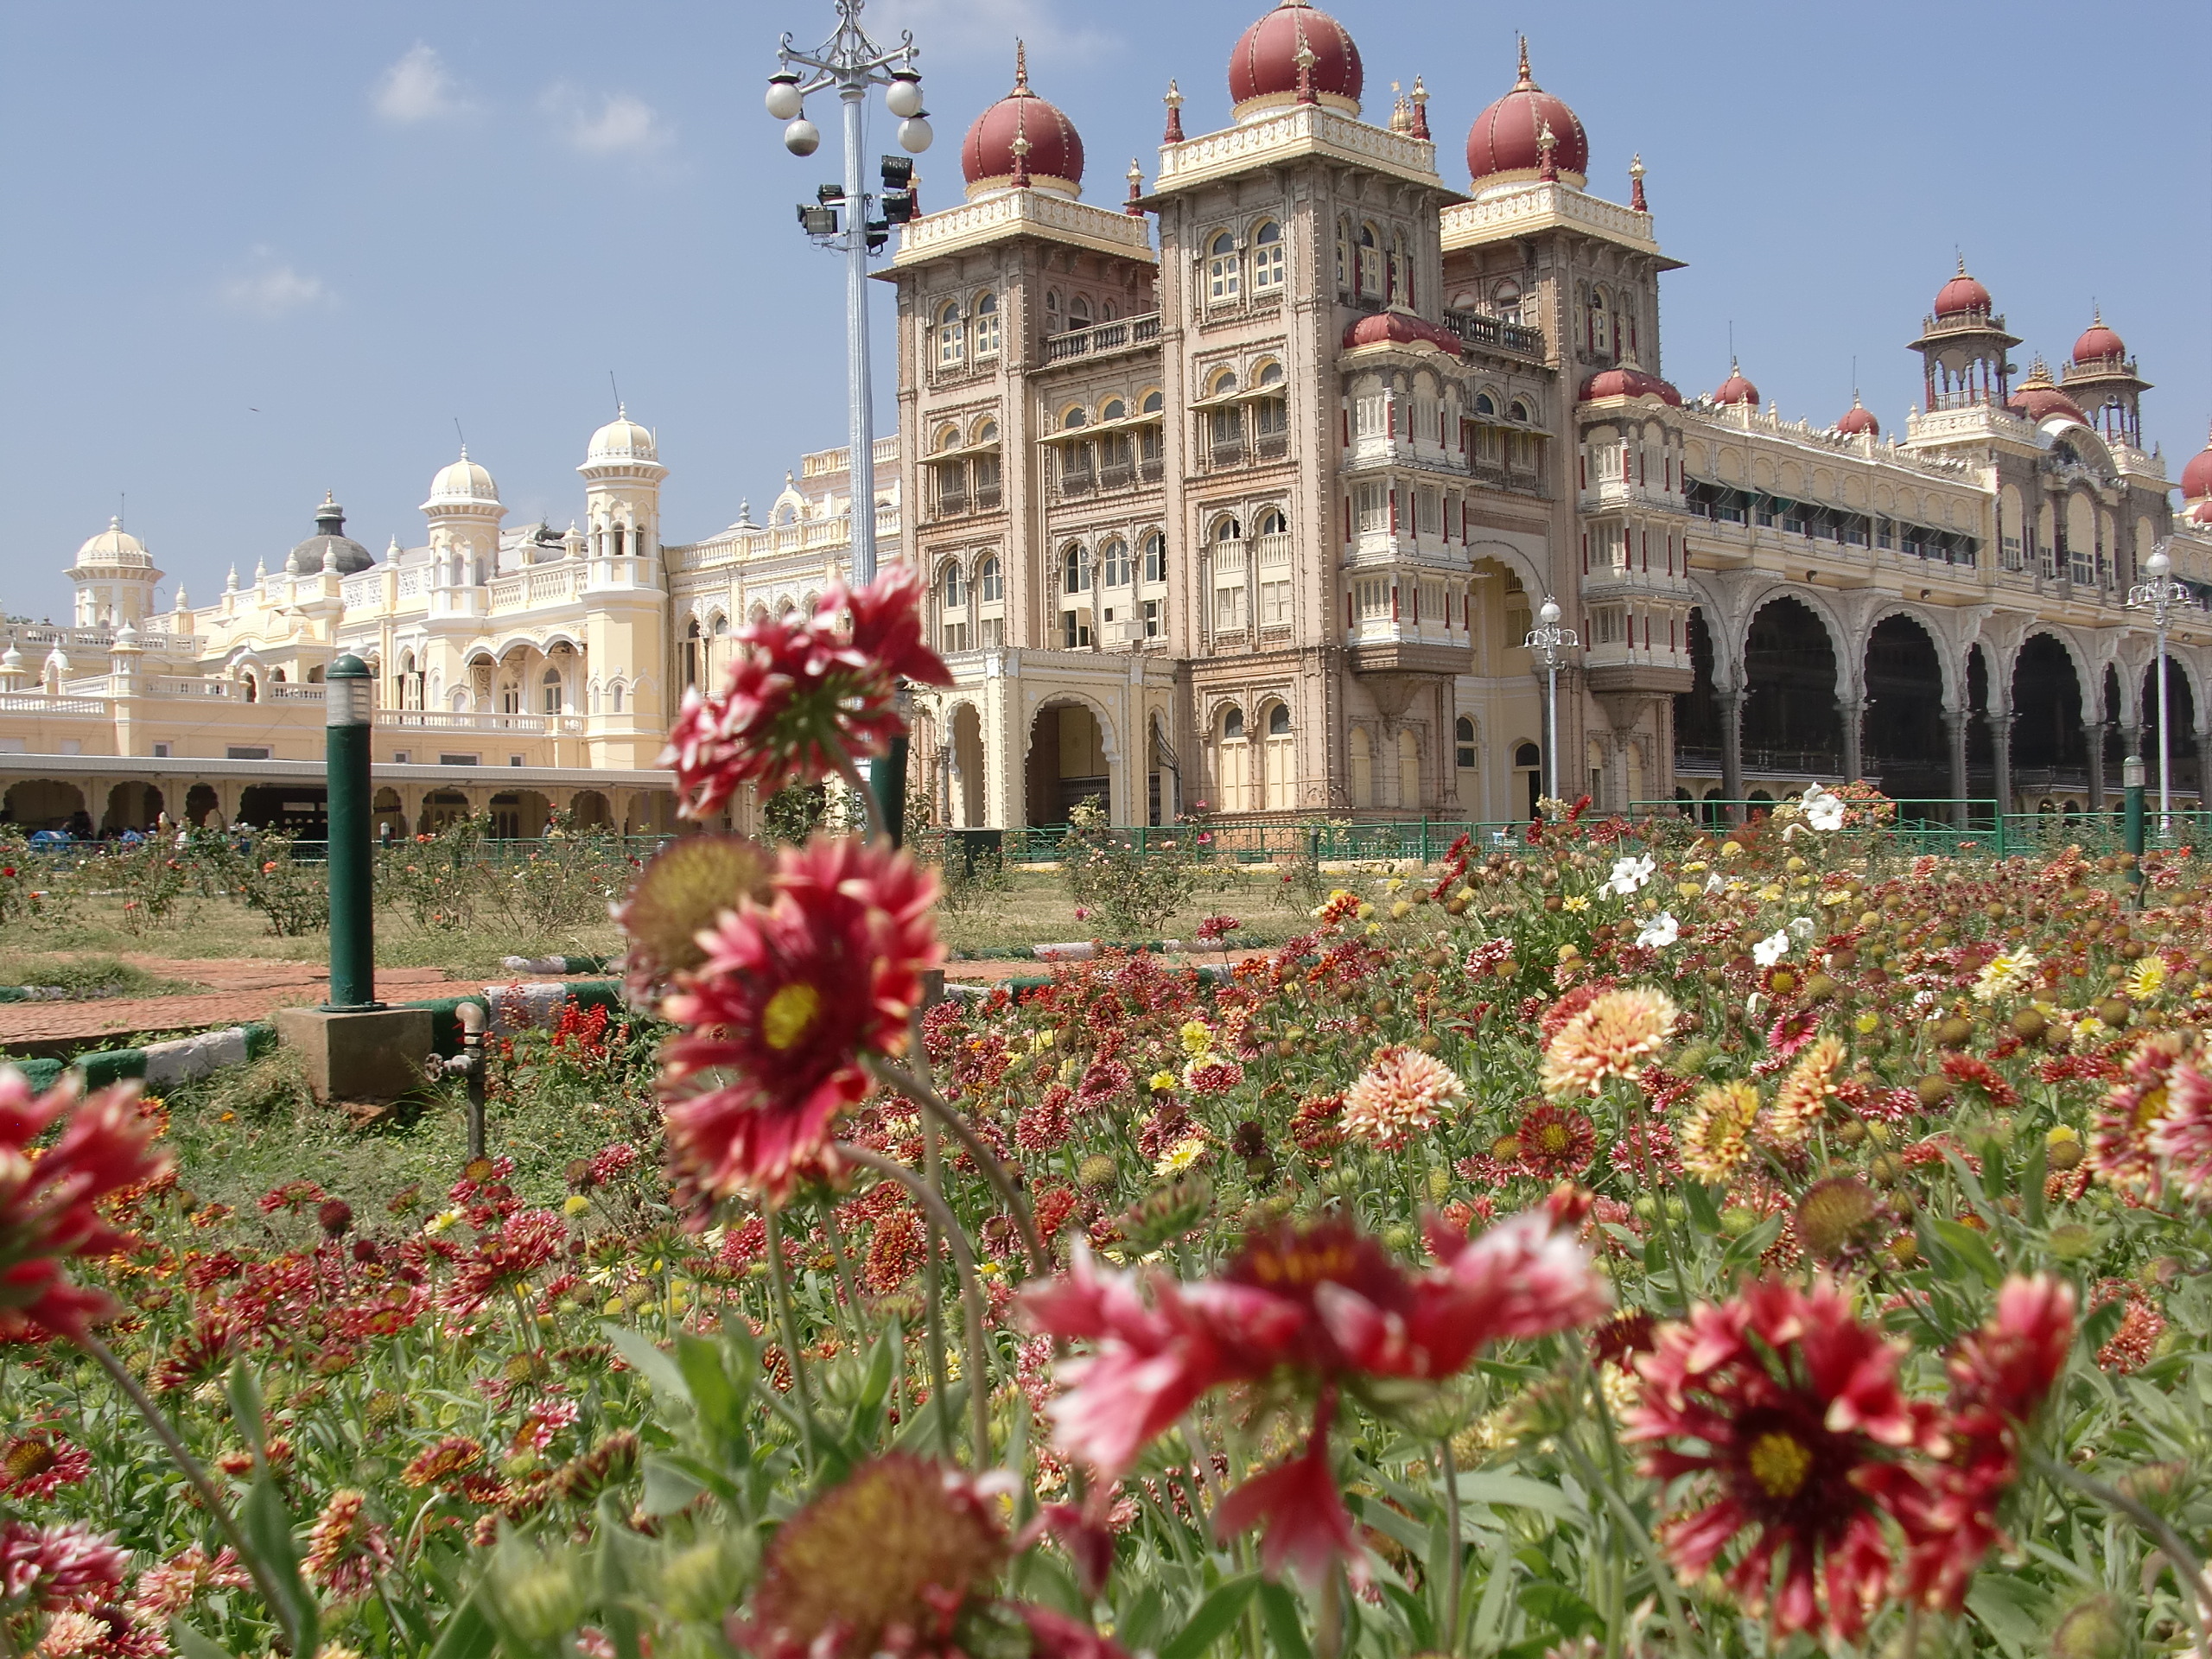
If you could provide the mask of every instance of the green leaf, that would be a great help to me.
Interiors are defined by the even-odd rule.
[[[485,1659],[493,1651],[496,1642],[495,1630],[480,1605],[478,1592],[473,1592],[444,1622],[426,1659]],[[200,1656],[188,1656],[186,1659],[200,1659]]]
[[[1222,1583],[1204,1598],[1181,1630],[1158,1652],[1158,1659],[1198,1659],[1236,1623],[1262,1581],[1256,1574],[1245,1574]]]
[[[1723,1254],[1723,1269],[1731,1273],[1739,1270],[1746,1264],[1758,1260],[1779,1236],[1784,1217],[1775,1215],[1758,1224],[1728,1245]]]
[[[1262,1581],[1257,1592],[1262,1622],[1279,1659],[1312,1659],[1312,1649],[1305,1633],[1299,1599],[1287,1586],[1276,1581]]]
[[[664,1457],[648,1456],[643,1460],[643,1493],[642,1506],[646,1516],[664,1516],[682,1510],[707,1489],[705,1484]]]
[[[272,1478],[264,1471],[256,1478],[238,1516],[250,1548],[286,1606],[273,1610],[296,1637],[296,1652],[313,1655],[319,1647],[320,1608],[301,1577],[290,1519]]]
[[[1570,1639],[1604,1630],[1604,1619],[1583,1598],[1564,1585],[1540,1580],[1525,1586],[1519,1597],[1522,1606],[1532,1617],[1549,1624]]]
[[[263,1464],[265,1455],[264,1432],[264,1408],[257,1375],[242,1357],[234,1361],[226,1376],[226,1389],[237,1426],[253,1457],[257,1469]]]
[[[678,1333],[676,1342],[676,1360],[701,1423],[717,1451],[741,1450],[746,1442],[745,1398],[734,1389],[725,1370],[721,1348],[703,1338],[688,1333]]]
[[[182,1659],[233,1659],[227,1650],[195,1628],[179,1619],[172,1619],[169,1629],[175,1644]]]
[[[2004,1283],[2005,1270],[1980,1232],[1961,1223],[1937,1217],[1929,1217],[1928,1224],[1948,1249],[1993,1287]]]
[[[2017,1575],[1999,1572],[1984,1572],[1978,1576],[1967,1598],[1967,1609],[2015,1659],[2042,1650],[2045,1643],[2044,1628],[2049,1599]]]
[[[2080,1346],[2084,1353],[2093,1356],[2113,1339],[2125,1319],[2128,1306],[2125,1298],[2117,1297],[2094,1308],[2083,1318],[2081,1327]]]
[[[1458,1478],[1458,1489],[1462,1502],[1532,1509],[1554,1520],[1572,1520],[1579,1517],[1582,1511],[1559,1488],[1529,1478],[1508,1473],[1480,1471],[1460,1474]]]
[[[692,1400],[683,1372],[675,1360],[664,1352],[642,1332],[611,1323],[602,1323],[601,1331],[623,1359],[656,1389],[671,1402],[690,1404]]]
[[[1711,1195],[1711,1191],[1701,1182],[1688,1181],[1679,1189],[1691,1219],[1700,1233],[1707,1237],[1719,1236],[1720,1230],[1719,1211]]]

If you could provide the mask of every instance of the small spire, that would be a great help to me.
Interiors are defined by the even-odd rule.
[[[1413,111],[1410,136],[1420,141],[1430,141],[1431,136],[1426,114],[1426,106],[1429,98],[1421,76],[1417,73],[1410,98]]]
[[[1126,175],[1128,187],[1125,212],[1132,216],[1142,217],[1144,210],[1141,205],[1142,171],[1138,159],[1133,157]]]
[[[1015,163],[1012,186],[1019,190],[1031,188],[1031,176],[1028,171],[1027,158],[1031,148],[1025,133],[1019,130],[1011,147]]]
[[[119,530],[120,523],[119,515],[111,515],[109,529],[111,533]]]
[[[1298,46],[1294,60],[1297,70],[1296,100],[1300,105],[1313,105],[1317,100],[1313,75],[1316,58],[1306,37],[1302,19],[1294,20]]]
[[[1527,37],[1523,33],[1519,37],[1518,77],[1516,90],[1533,89],[1535,86],[1531,73]]]
[[[1957,276],[1965,276],[1968,274],[1967,265],[1961,248],[1957,254]]]
[[[1184,141],[1184,133],[1179,111],[1184,101],[1175,80],[1172,78],[1164,99],[1167,112],[1162,143],[1179,143]]]
[[[1639,151],[1633,158],[1630,170],[1631,180],[1631,210],[1637,213],[1648,214],[1649,211],[1644,187],[1646,170],[1642,162]]]
[[[1029,90],[1027,79],[1026,61],[1026,42],[1018,36],[1016,45],[1016,71],[1014,95],[1027,93]]]
[[[1401,89],[1401,83],[1395,79],[1390,83],[1395,102],[1389,123],[1389,130],[1402,134],[1410,134],[1412,114],[1410,103]]]
[[[1538,179],[1542,181],[1556,181],[1560,176],[1555,156],[1558,141],[1547,119],[1540,122],[1538,142],[1541,158]]]

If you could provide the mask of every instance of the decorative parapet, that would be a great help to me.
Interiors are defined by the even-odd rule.
[[[1154,194],[1164,194],[1252,170],[1255,167],[1310,157],[1344,162],[1388,174],[1450,194],[1435,167],[1435,144],[1352,119],[1317,105],[1291,106],[1267,118],[1162,147]]]
[[[1537,182],[1446,207],[1441,216],[1442,247],[1446,253],[1556,229],[1569,230],[1640,251],[1662,261],[1663,269],[1678,269],[1681,263],[1664,257],[1656,238],[1652,218],[1558,182]]]
[[[1025,235],[1078,245],[1108,256],[1148,261],[1154,258],[1147,221],[1121,211],[1109,211],[1032,189],[1014,188],[914,219],[902,229],[893,266],[907,267],[938,260],[957,252]]]

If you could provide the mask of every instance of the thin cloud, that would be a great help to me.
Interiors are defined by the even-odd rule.
[[[297,270],[289,264],[270,266],[227,281],[222,285],[221,297],[228,308],[245,314],[267,318],[283,317],[305,309],[327,308],[335,303],[337,296],[320,277]]]
[[[1120,36],[1070,20],[1068,9],[1046,0],[886,0],[881,24],[869,31],[879,45],[890,48],[904,31],[912,32],[926,80],[929,66],[956,55],[1001,54],[1010,76],[1014,41],[1019,36],[1039,55],[1073,65],[1102,54],[1116,54],[1123,43]]]
[[[541,97],[541,107],[553,118],[565,143],[582,154],[600,156],[641,156],[663,149],[674,142],[674,130],[651,105],[630,93],[585,94],[564,84],[556,84]]]
[[[468,112],[474,107],[435,49],[419,41],[384,72],[378,80],[371,100],[378,116],[395,125],[412,125],[448,118]]]

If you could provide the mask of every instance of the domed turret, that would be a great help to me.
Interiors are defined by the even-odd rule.
[[[365,546],[344,535],[345,515],[328,491],[315,516],[316,533],[292,548],[286,567],[295,575],[313,575],[329,569],[344,576],[371,568],[374,559]]]
[[[2034,360],[2030,375],[2007,400],[2007,407],[2031,422],[2039,423],[2055,415],[2087,424],[2081,408],[2053,383],[2046,363],[2040,357]]]
[[[2100,309],[2093,312],[2093,324],[2077,338],[2071,353],[2071,361],[2076,366],[2125,360],[2126,354],[2125,343],[2116,332],[2103,323]]]
[[[1281,3],[1250,25],[1236,44],[1229,64],[1228,79],[1233,116],[1239,123],[1301,102],[1311,102],[1354,118],[1359,114],[1364,71],[1357,43],[1338,20],[1304,0],[1281,0]]]
[[[1079,197],[1084,156],[1081,137],[1062,111],[1032,91],[1027,82],[1025,45],[1018,41],[1015,83],[1008,94],[985,110],[970,127],[962,147],[962,163],[968,200],[1009,188],[1033,188],[1074,198]]]
[[[1761,401],[1759,391],[1756,385],[1742,374],[1736,360],[1732,358],[1731,374],[1712,395],[1712,401],[1717,404],[1745,404],[1756,408]]]
[[[1682,402],[1678,390],[1662,378],[1643,371],[1631,362],[1599,372],[1583,384],[1580,398],[1586,402],[1619,397],[1656,397],[1668,404],[1679,407]]]
[[[496,505],[499,499],[496,484],[486,469],[469,459],[464,442],[458,460],[442,468],[433,478],[429,500],[424,505],[425,512],[435,506],[479,503]]]
[[[1537,180],[1544,169],[1543,136],[1548,130],[1554,143],[1550,162],[1560,180],[1579,188],[1586,186],[1590,149],[1587,137],[1578,116],[1564,101],[1538,87],[1532,79],[1525,36],[1521,41],[1518,78],[1514,87],[1478,114],[1468,135],[1466,156],[1474,189],[1479,192],[1491,186]]]
[[[1989,289],[1968,274],[1962,253],[1959,257],[1957,272],[1938,292],[1933,303],[1933,314],[1940,319],[1978,313],[1989,313],[1994,307]]]
[[[120,528],[119,519],[111,518],[107,530],[83,542],[67,575],[75,585],[73,621],[78,627],[113,626],[143,619],[152,611],[154,588],[165,574],[155,568],[150,554],[137,538]]]
[[[2212,498],[2212,437],[2209,437],[2206,448],[2190,459],[2184,467],[2181,475],[2180,486],[2185,500],[2196,501]]]
[[[1878,420],[1860,402],[1858,393],[1854,391],[1853,405],[1837,422],[1834,429],[1838,434],[1848,436],[1878,436],[1880,430]]]
[[[75,560],[79,566],[133,569],[150,567],[154,562],[139,539],[120,529],[118,518],[111,518],[108,529],[81,543]]]
[[[657,461],[657,448],[650,430],[627,418],[626,406],[618,404],[618,419],[595,430],[588,447],[587,462],[635,461]]]

